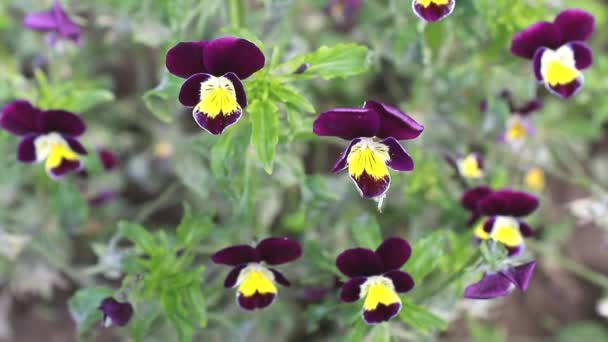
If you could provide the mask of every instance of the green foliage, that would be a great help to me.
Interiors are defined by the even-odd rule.
[[[402,308],[399,316],[401,320],[418,332],[425,334],[432,332],[443,330],[447,328],[447,322],[423,307],[414,304],[407,298],[402,300]]]
[[[584,321],[571,324],[564,327],[559,330],[557,336],[557,341],[562,342],[572,342],[584,340],[589,341],[604,341],[608,339],[608,330],[604,325],[591,321]]]
[[[163,72],[161,81],[157,86],[157,87],[146,92],[143,96],[143,101],[150,112],[158,119],[168,123],[173,121],[175,109],[177,108],[177,101],[176,99],[183,80],[171,75],[167,72]]]
[[[257,156],[267,173],[271,174],[272,172],[276,146],[279,139],[279,118],[278,107],[271,101],[255,100],[248,106],[248,111],[252,124],[251,143],[255,148]]]
[[[339,77],[343,78],[360,74],[367,71],[369,63],[367,58],[368,52],[367,47],[355,44],[339,44],[333,47],[323,46],[315,52],[292,59],[279,66],[277,69],[283,70],[292,73],[298,69],[301,65],[305,64],[309,66],[304,73],[294,76],[301,79],[305,79],[319,76],[324,79],[328,80]]]

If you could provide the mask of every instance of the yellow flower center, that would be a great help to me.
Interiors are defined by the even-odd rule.
[[[200,112],[211,118],[215,118],[219,115],[228,115],[234,112],[242,110],[237,101],[235,88],[231,81],[225,77],[217,77],[211,76],[208,80],[200,84],[200,102],[195,106],[194,111],[196,112]]]
[[[546,50],[541,57],[541,73],[544,79],[550,86],[565,85],[572,82],[579,77],[580,73],[576,68],[576,64],[573,50],[568,46],[563,46],[556,50]]]
[[[500,216],[496,218],[490,234],[491,239],[510,247],[515,247],[521,245],[523,242],[523,237],[521,234],[519,227],[519,223],[513,218],[509,217],[504,217]]]
[[[363,306],[365,311],[371,311],[376,309],[380,303],[386,306],[396,303],[402,303],[394,288],[392,281],[388,278],[380,276],[375,276],[369,278],[362,286],[361,297],[366,297]]]
[[[417,3],[425,8],[430,6],[431,4],[442,5],[447,5],[449,4],[449,0],[417,0]]]
[[[466,178],[473,179],[478,179],[483,177],[483,171],[480,166],[478,160],[477,156],[473,154],[470,154],[463,159],[459,160],[458,164],[458,168],[461,175]]]
[[[45,161],[45,169],[50,170],[59,167],[64,159],[70,161],[75,161],[79,160],[79,155],[73,151],[63,137],[57,133],[48,133],[50,134],[43,135],[37,138],[34,142],[37,160],[39,162]]]
[[[374,141],[368,138],[364,138],[352,147],[347,158],[349,174],[356,179],[359,179],[364,172],[374,179],[382,179],[388,175],[389,173],[386,163],[390,158],[387,146]]]
[[[525,176],[524,180],[526,185],[530,188],[538,192],[542,191],[545,186],[545,177],[544,172],[541,168],[537,167],[532,167],[534,168],[529,169]]]
[[[274,283],[274,276],[268,269],[258,264],[251,264],[242,270],[237,281],[238,287],[238,292],[247,297],[253,296],[256,292],[260,294],[269,294],[267,293],[275,294],[277,293],[277,289]]]
[[[508,124],[508,128],[506,134],[506,140],[511,141],[522,140],[526,138],[528,134],[525,126],[521,119],[515,117],[511,117]]]

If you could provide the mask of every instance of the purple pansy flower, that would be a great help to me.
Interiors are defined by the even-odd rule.
[[[472,225],[483,216],[478,207],[478,202],[482,199],[493,192],[488,186],[482,185],[468,189],[464,192],[460,200],[462,207],[470,212],[470,216],[467,222],[467,225]]]
[[[119,302],[112,297],[108,297],[103,300],[100,305],[98,309],[103,312],[103,323],[104,327],[109,327],[113,325],[121,326],[125,326],[130,320],[132,316],[134,311],[132,305],[128,302]]]
[[[235,37],[224,37],[209,41],[181,42],[168,51],[166,57],[166,68],[173,74],[186,80],[181,87],[179,95],[179,100],[182,105],[193,108],[192,114],[196,122],[200,127],[214,135],[220,134],[228,127],[234,124],[240,119],[243,110],[247,105],[247,98],[242,81],[264,67],[265,58],[262,52],[256,45],[249,41]]]
[[[17,159],[23,163],[45,162],[45,168],[49,176],[56,179],[70,172],[79,171],[82,167],[82,156],[87,154],[86,150],[80,143],[77,138],[85,132],[86,128],[85,124],[79,116],[63,110],[48,110],[44,111],[34,107],[26,100],[15,100],[5,106],[0,115],[0,127],[11,133],[22,137],[17,149]]]
[[[576,94],[582,87],[584,79],[581,71],[591,66],[593,61],[592,50],[585,42],[589,39],[595,28],[594,18],[592,14],[579,9],[569,9],[560,13],[553,22],[538,22],[518,33],[512,38],[511,51],[514,55],[533,61],[533,71],[537,80],[545,85],[550,92],[563,98],[568,98]]]
[[[26,28],[37,31],[48,33],[48,41],[50,45],[54,45],[58,40],[70,40],[77,44],[80,44],[82,39],[82,27],[71,20],[63,9],[59,0],[54,0],[51,10],[27,14],[23,20],[23,24]]]
[[[336,29],[340,31],[348,31],[356,24],[364,0],[329,0],[325,8],[325,12],[332,20]]]
[[[477,299],[490,299],[507,295],[516,288],[522,291],[526,291],[534,271],[536,264],[536,260],[531,262],[492,273],[486,273],[479,282],[467,286],[464,293],[464,298]]]
[[[362,197],[375,199],[381,205],[390,184],[389,168],[398,171],[411,171],[414,167],[414,162],[398,140],[409,140],[418,137],[422,132],[424,128],[408,115],[395,108],[376,101],[367,101],[362,108],[338,108],[329,110],[320,114],[315,121],[313,127],[314,133],[319,136],[335,136],[351,142],[339,158],[332,169],[333,174],[347,169]]]
[[[445,158],[447,161],[462,178],[474,180],[479,179],[484,177],[484,160],[483,156],[479,153],[474,152],[468,154],[464,156],[454,156],[450,154],[446,155]]]
[[[369,324],[375,324],[388,321],[395,317],[401,310],[401,300],[398,294],[407,292],[414,287],[414,281],[409,274],[400,270],[409,258],[411,254],[411,248],[408,242],[400,238],[388,238],[374,251],[364,248],[355,248],[346,250],[337,257],[336,264],[339,270],[350,279],[342,285],[340,297],[343,302],[353,302],[365,298],[363,306],[362,319]]]
[[[450,15],[453,11],[455,7],[455,0],[412,0],[412,8],[415,14],[420,18],[428,22],[435,22],[440,20]]]
[[[505,131],[499,135],[498,140],[501,142],[506,143],[516,148],[521,147],[526,140],[527,139],[535,134],[535,129],[530,116],[543,108],[543,101],[539,98],[535,98],[520,106],[517,106],[514,101],[511,93],[507,90],[501,92],[500,96],[507,104],[511,114],[507,120]],[[484,112],[487,110],[487,106],[483,100],[481,107]]]
[[[236,245],[225,248],[215,253],[212,257],[212,261],[217,264],[223,264],[233,266],[232,270],[226,276],[224,284],[226,288],[237,288],[237,301],[241,308],[250,311],[267,307],[275,300],[277,293],[276,283],[288,287],[290,283],[284,275],[274,268],[266,266],[262,263],[269,265],[278,265],[287,263],[295,260],[301,256],[302,252],[300,244],[292,239],[272,237],[263,240],[254,247],[247,245]]]

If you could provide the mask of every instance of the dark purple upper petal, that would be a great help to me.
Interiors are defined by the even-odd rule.
[[[533,273],[536,265],[536,261],[532,261],[525,264],[510,268],[501,273],[506,277],[519,289],[523,291],[526,291]]]
[[[375,252],[382,262],[385,271],[397,269],[401,268],[407,261],[411,255],[411,247],[407,241],[403,239],[395,237],[385,239],[381,245],[377,248]]]
[[[281,286],[289,287],[292,285],[291,284],[287,278],[279,271],[273,268],[269,268],[269,270],[273,273],[274,277],[274,279],[277,283],[283,285]]]
[[[537,197],[531,194],[523,192],[506,189],[502,190],[496,191],[481,199],[478,205],[479,210],[484,214],[488,216],[494,216],[498,215],[503,216],[507,216],[520,217],[529,215],[537,209],[539,205],[539,201]]]
[[[203,51],[208,42],[204,41],[197,41],[193,42],[180,42],[169,50],[166,55],[165,64],[170,73],[182,78],[188,78],[195,74],[204,73],[209,73],[204,64],[204,56]]]
[[[204,58],[203,59],[205,67],[209,73],[216,76],[220,76],[230,72],[234,73],[242,80],[247,78],[257,71],[263,68],[265,63],[265,57],[261,50],[253,43],[241,38],[233,37],[223,37],[208,42],[203,51]]]
[[[79,116],[69,112],[61,110],[50,110],[41,112],[40,117],[40,130],[45,133],[56,132],[69,135],[76,137],[84,133],[86,129],[86,126],[84,122]]]
[[[593,63],[593,59],[592,52],[591,48],[583,42],[578,41],[576,42],[572,42],[567,45],[573,50],[574,54],[575,61],[575,65],[578,70],[583,70],[590,67]]]
[[[492,191],[489,187],[484,185],[485,186],[478,186],[465,191],[461,197],[461,205],[466,209],[470,211],[476,211],[478,208],[478,204],[480,200],[492,193]]]
[[[541,110],[543,106],[543,102],[540,98],[536,98],[529,101],[529,102],[522,106],[514,109],[514,111],[520,114],[521,115],[526,116],[534,112]]]
[[[128,302],[117,302],[114,298],[108,297],[103,300],[98,308],[103,312],[104,318],[109,318],[114,325],[121,326],[125,326],[130,320],[133,314],[133,309],[132,305]]]
[[[585,41],[593,34],[595,27],[595,21],[594,16],[590,13],[580,9],[568,9],[563,11],[555,18],[554,23],[560,32],[561,34],[561,43],[563,44],[574,41]]]
[[[302,253],[301,245],[296,241],[286,238],[280,238],[272,237],[263,240],[255,247],[260,256],[260,259],[271,265],[276,265],[290,262],[300,257]]]
[[[26,100],[16,100],[9,103],[4,107],[0,116],[0,127],[13,134],[20,135],[24,135],[30,133],[40,132],[38,122],[39,120],[40,110],[34,107]]]
[[[518,33],[513,38],[511,44],[511,52],[515,55],[528,59],[532,59],[537,49],[541,47],[547,47],[553,49],[557,49],[561,44],[561,35],[559,30],[553,23],[545,22],[538,22]]]
[[[396,292],[401,293],[406,292],[410,290],[414,287],[414,281],[412,277],[408,273],[398,270],[393,270],[384,274],[383,276],[388,278],[392,280]]]
[[[240,264],[233,268],[227,275],[224,282],[224,287],[227,288],[233,288],[236,284],[241,271],[248,265],[246,264]]]
[[[201,82],[202,83],[208,80],[213,76],[205,73],[199,73],[193,75],[186,80],[181,86],[178,99],[181,104],[187,107],[193,107],[197,105],[200,101]]]
[[[361,141],[361,139],[353,139],[349,144],[349,145],[345,151],[343,151],[338,159],[335,163],[331,170],[332,173],[336,173],[340,172],[345,169],[348,165],[347,164],[347,159],[351,149],[354,145]]]
[[[31,163],[36,161],[37,157],[36,158],[35,140],[39,135],[35,133],[26,135],[22,138],[17,147],[17,160],[21,162],[27,163]]]
[[[360,299],[361,286],[368,279],[365,277],[353,277],[341,286],[340,297],[341,301],[346,302],[352,302],[356,301]]]
[[[412,158],[398,141],[393,138],[388,138],[380,142],[380,143],[385,145],[389,147],[389,153],[390,159],[387,163],[387,166],[392,169],[398,171],[410,171],[414,169],[414,162]]]
[[[417,138],[421,134],[424,129],[423,125],[418,124],[414,119],[397,109],[380,102],[374,101],[367,101],[364,106],[364,108],[373,110],[379,115],[379,129],[374,135],[379,138],[383,139],[391,137],[397,140],[409,140]]]
[[[336,108],[324,112],[319,115],[314,122],[313,127],[313,132],[319,136],[332,136],[339,137],[346,140],[350,140],[363,137],[374,137],[380,126],[379,116],[375,112],[369,109]]]
[[[489,299],[507,295],[510,291],[511,281],[500,273],[496,273],[492,274],[485,274],[479,282],[467,286],[464,293],[464,298],[479,299]]]
[[[235,245],[223,249],[213,254],[211,258],[214,263],[219,264],[224,264],[228,265],[235,266],[246,263],[255,262],[259,261],[260,257],[256,249],[248,245]]]
[[[336,260],[336,264],[339,270],[348,277],[366,276],[379,275],[383,273],[384,267],[380,258],[374,251],[363,248],[352,248],[354,249],[349,249],[341,253]]]

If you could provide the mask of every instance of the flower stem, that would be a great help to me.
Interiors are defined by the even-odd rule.
[[[245,19],[246,7],[245,0],[228,0],[228,8],[231,28],[235,29],[240,28],[244,26]]]
[[[472,256],[456,271],[434,288],[424,293],[420,296],[423,302],[429,301],[432,298],[444,290],[448,287],[455,281],[462,277],[466,273],[467,269],[474,265],[478,263],[482,255],[478,248]]]

